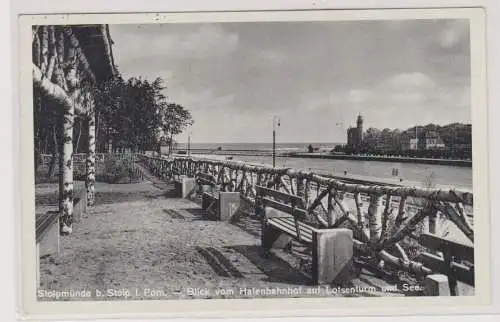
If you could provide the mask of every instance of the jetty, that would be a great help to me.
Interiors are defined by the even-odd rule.
[[[389,162],[410,163],[414,163],[438,165],[444,165],[466,167],[472,167],[472,160],[454,159],[430,158],[407,157],[397,156],[364,155],[354,155],[335,153],[289,153],[286,157],[299,158],[313,158],[337,160],[345,160],[368,161]]]

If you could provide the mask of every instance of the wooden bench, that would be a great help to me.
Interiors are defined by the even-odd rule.
[[[176,195],[181,198],[186,198],[188,197],[195,191],[196,187],[195,178],[191,178],[187,176],[183,175],[177,176],[178,177],[174,179],[174,184]]]
[[[210,217],[222,221],[230,221],[239,208],[240,204],[240,192],[229,192],[221,191],[216,179],[213,175],[202,173],[198,173],[196,176],[196,182],[202,195],[202,210]]]
[[[430,234],[423,234],[419,236],[418,240],[421,245],[431,250],[431,252],[423,252],[417,256],[417,260],[436,273],[426,276],[424,283],[424,294],[430,296],[455,296],[460,295],[460,289],[458,282],[474,287],[475,283],[474,266],[474,250],[473,245],[468,245],[455,241],[443,238]]]
[[[54,211],[41,214],[36,214],[36,259],[35,263],[36,267],[36,278],[37,284],[39,287],[40,277],[40,258],[52,254],[58,255],[60,250],[60,241],[59,212]]]
[[[199,192],[202,193],[206,191],[208,192],[212,192],[217,189],[218,189],[217,180],[213,175],[200,172],[197,172],[195,176],[195,180],[198,187]]]
[[[284,248],[291,242],[295,240],[312,248],[312,279],[314,284],[342,283],[349,281],[353,254],[353,235],[351,230],[342,228],[324,229],[316,228],[304,221],[307,216],[307,212],[304,208],[302,199],[297,196],[288,194],[261,186],[257,186],[256,214],[262,218],[261,245],[266,252],[274,248]]]

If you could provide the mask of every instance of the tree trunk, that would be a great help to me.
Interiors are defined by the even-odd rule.
[[[60,143],[61,149],[61,156],[59,186],[59,191],[62,192],[60,200],[60,230],[62,234],[69,234],[72,232],[73,214],[73,162],[72,158],[73,152],[73,138],[74,112],[74,106],[70,104],[69,108],[65,109],[63,116],[62,125],[59,129],[62,133],[62,139]]]
[[[95,194],[94,190],[95,182],[95,175],[96,171],[95,166],[96,148],[95,131],[96,133],[95,121],[95,117],[94,113],[90,113],[88,120],[87,118],[88,140],[88,144],[86,166],[86,182],[87,204],[89,206],[93,206],[95,203]]]
[[[56,123],[53,127],[53,149],[51,161],[49,166],[48,175],[47,175],[49,179],[52,179],[55,175],[55,166],[56,162],[59,158],[59,152],[58,150],[60,149],[58,139],[58,135],[57,131],[61,131],[57,128],[58,121],[56,121]]]
[[[78,153],[79,144],[81,136],[83,123],[81,119],[79,121],[78,130],[78,134],[76,142],[74,149],[74,153]]]
[[[370,195],[370,201],[368,209],[368,218],[370,233],[370,242],[373,246],[380,240],[382,228],[382,214],[381,210],[382,206],[382,195]]]
[[[172,133],[170,137],[169,148],[169,156],[173,155],[172,154],[173,139],[173,135]]]

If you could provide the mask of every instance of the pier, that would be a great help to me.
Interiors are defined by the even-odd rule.
[[[391,162],[423,164],[441,165],[445,165],[465,167],[472,167],[472,160],[450,159],[424,158],[401,157],[395,156],[383,156],[361,155],[334,154],[312,153],[291,153],[287,155],[287,157],[298,158],[317,158],[321,159],[342,160],[372,161],[385,162]]]

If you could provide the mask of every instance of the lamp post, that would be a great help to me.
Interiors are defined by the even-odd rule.
[[[187,148],[188,152],[188,157],[190,157],[190,139],[191,133],[192,132],[188,131],[188,144]]]
[[[273,120],[273,168],[275,168],[276,149],[276,124],[279,128],[280,124],[280,121],[278,117],[274,115]]]

